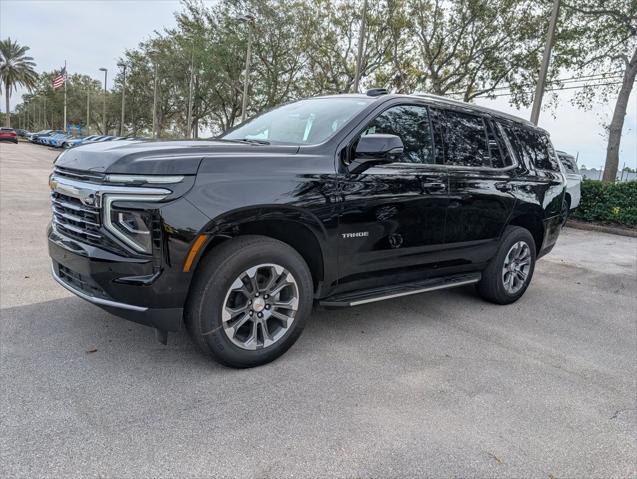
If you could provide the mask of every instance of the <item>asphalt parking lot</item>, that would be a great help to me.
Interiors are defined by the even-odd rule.
[[[637,473],[637,239],[566,228],[554,252],[539,262],[531,288],[518,303],[504,307],[484,303],[468,288],[431,293],[343,310],[316,312],[298,343],[278,361],[257,369],[238,371],[222,367],[202,356],[184,333],[170,335],[168,347],[156,342],[151,329],[121,320],[71,295],[50,278],[45,233],[49,215],[47,176],[57,152],[23,143],[0,145],[1,396],[0,475],[4,477],[455,477],[634,477]]]

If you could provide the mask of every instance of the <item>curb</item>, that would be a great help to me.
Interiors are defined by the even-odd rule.
[[[630,228],[619,226],[607,225],[595,223],[590,223],[576,220],[568,219],[566,225],[568,227],[576,229],[594,231],[624,236],[637,238],[637,229]]]

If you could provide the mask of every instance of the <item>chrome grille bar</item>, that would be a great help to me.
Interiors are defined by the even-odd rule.
[[[106,176],[102,173],[99,173],[82,171],[65,168],[55,166],[53,172],[55,176],[69,178],[75,180],[80,180],[92,182],[102,182]]]
[[[60,233],[68,237],[93,244],[99,244],[102,239],[100,215],[100,210],[96,207],[83,204],[80,199],[56,191],[52,191],[51,195],[53,219],[53,226]]]
[[[92,226],[98,227],[101,225],[95,222],[89,221],[85,218],[61,211],[54,203],[53,206],[53,213],[57,216],[61,216],[66,219],[71,221],[78,222],[82,222]]]
[[[68,223],[60,222],[58,218],[54,216],[53,221],[55,226],[64,229],[62,230],[67,230],[80,235],[84,235],[98,240],[101,238],[101,234],[90,232],[86,230]]]
[[[63,200],[58,197],[58,198],[52,196],[52,202],[57,205],[59,206],[67,209],[71,209],[75,211],[80,211],[89,213],[93,214],[97,214],[97,212],[89,211],[88,211],[86,207],[71,203]]]

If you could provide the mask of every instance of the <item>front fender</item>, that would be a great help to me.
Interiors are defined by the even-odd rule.
[[[269,221],[281,221],[297,223],[310,229],[320,242],[323,243],[327,241],[328,235],[325,225],[313,214],[309,211],[301,208],[287,205],[258,205],[246,207],[238,208],[220,215],[210,221],[206,226],[202,232],[213,236],[218,235],[224,235],[233,236],[232,232],[243,225],[250,223]]]

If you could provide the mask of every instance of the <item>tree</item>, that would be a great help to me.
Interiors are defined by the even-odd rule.
[[[124,129],[134,135],[150,132],[153,122],[152,116],[153,112],[154,66],[147,50],[146,44],[141,44],[138,49],[126,50],[124,57],[118,60],[126,65],[126,123]],[[119,99],[121,103],[121,90],[123,77],[119,71],[114,80],[114,86],[119,92]]]
[[[64,94],[62,89],[54,90],[52,84],[57,72],[42,72],[38,77],[30,93],[24,94],[22,98],[22,103],[16,106],[16,112],[29,117],[29,127],[36,129],[48,128],[55,129],[64,129],[63,120]],[[100,83],[86,75],[70,74],[67,78],[67,121],[72,124],[80,124],[85,128],[89,126],[95,126],[99,132],[103,125],[101,115],[101,104],[103,92]],[[89,125],[86,124],[87,118],[87,96],[90,96],[90,114]]]
[[[388,2],[387,24],[389,29],[390,54],[377,77],[378,81],[403,92],[418,90],[439,95],[456,95],[464,101],[470,101],[479,96],[488,96],[499,90],[509,90],[512,94],[511,102],[517,105],[528,105],[531,100],[529,85],[533,85],[539,64],[546,24],[547,6],[530,0],[461,0],[450,2],[439,0],[394,0]],[[555,63],[549,75],[555,75],[560,66]]]
[[[243,69],[246,47],[246,26],[239,22],[237,7],[227,2],[221,2],[208,8],[200,2],[185,2],[185,11],[176,17],[185,37],[200,38],[196,42],[201,46],[197,60],[196,93],[193,111],[198,119],[204,119],[215,133],[232,127],[240,116],[242,96]]]
[[[6,113],[5,126],[10,128],[10,96],[12,91],[20,84],[30,90],[34,87],[37,79],[37,74],[34,69],[35,63],[32,57],[26,55],[29,49],[27,46],[22,46],[9,38],[0,41],[0,82],[5,90]]]
[[[309,7],[305,2],[284,0],[260,0],[222,1],[209,7],[200,2],[191,0],[184,2],[184,10],[177,15],[178,29],[169,33],[182,44],[188,61],[192,60],[196,74],[194,82],[193,123],[203,122],[216,133],[232,127],[240,117],[243,95],[244,65],[247,46],[248,28],[252,29],[252,54],[249,81],[248,116],[252,115],[278,104],[307,94],[308,80],[307,40],[310,29],[304,19],[310,19]],[[257,20],[249,24],[241,22],[239,18],[249,11]],[[183,95],[186,99],[190,78],[185,78]]]
[[[395,0],[389,2],[385,13],[386,29],[386,40],[389,47],[383,64],[379,67],[374,76],[374,84],[386,87],[393,87],[397,93],[409,93],[417,90],[417,83],[419,75],[413,48],[413,43],[410,33],[416,28],[408,8],[409,0]]]
[[[304,90],[306,95],[345,93],[352,91],[355,82],[357,49],[359,39],[362,16],[362,7],[359,1],[314,0],[307,3],[306,9],[298,13],[305,28],[304,55],[307,59],[307,73],[304,79]],[[386,40],[389,30],[386,20],[387,5],[394,0],[386,2],[369,2],[366,14],[366,25],[360,76],[362,84],[370,80],[372,75],[384,64],[389,53],[390,46]]]
[[[603,181],[614,182],[616,178],[619,164],[619,149],[628,102],[637,76],[637,0],[571,0],[564,4],[566,12],[566,33],[573,39],[564,46],[573,60],[572,68],[580,76],[597,78],[589,83],[591,84],[576,96],[576,102],[581,106],[587,107],[594,98],[600,98],[607,101],[616,94],[614,110],[611,121],[608,127],[608,139]]]
[[[248,117],[289,100],[315,95],[351,92],[354,84],[362,11],[362,0],[222,0],[212,3],[195,0],[183,0],[174,28],[154,32],[151,38],[124,53],[120,61],[126,64],[126,115],[124,129],[136,135],[150,133],[153,122],[162,136],[180,137],[204,128],[216,134],[233,127],[241,117],[248,33],[253,45],[248,84]],[[368,3],[361,70],[362,87],[381,86],[402,93],[422,91],[443,95],[456,95],[467,101],[504,92],[511,93],[511,102],[517,106],[530,104],[540,62],[550,8],[549,1],[519,0],[381,0]],[[57,124],[60,95],[51,90],[51,74],[47,73],[46,81],[41,82],[34,97],[25,96],[24,116],[32,124]],[[560,31],[560,42],[568,47],[554,56],[548,78],[554,78],[564,65],[571,65],[580,31]],[[119,120],[123,78],[120,71],[115,76],[112,90],[107,96],[107,116],[111,125]],[[69,115],[85,114],[86,95],[94,94],[84,89],[80,100],[75,98],[69,89]],[[157,116],[154,123],[153,110],[155,69],[157,73]],[[247,24],[239,20],[249,12],[257,19]],[[95,92],[95,99],[101,101],[101,92]],[[192,107],[189,124],[189,103]]]

